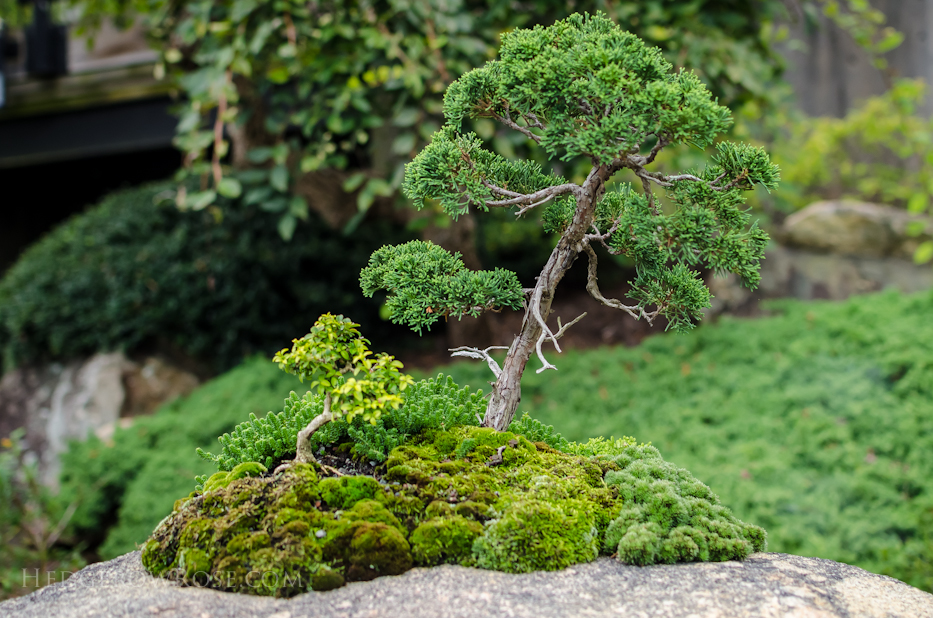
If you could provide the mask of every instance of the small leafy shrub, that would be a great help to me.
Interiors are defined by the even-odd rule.
[[[404,234],[383,221],[365,224],[350,238],[337,235],[314,216],[297,227],[291,242],[283,242],[273,221],[258,208],[233,199],[220,211],[179,211],[174,204],[157,201],[172,183],[157,183],[111,194],[98,205],[64,223],[26,251],[0,282],[0,347],[5,368],[27,362],[81,355],[114,349],[128,350],[163,341],[220,369],[228,368],[253,352],[272,352],[309,327],[308,315],[352,309],[373,336],[385,338],[392,328],[378,318],[379,302],[359,300],[357,277],[371,252],[390,238],[404,239]]]
[[[301,592],[402,573],[414,565],[461,564],[512,572],[558,569],[616,552],[621,560],[638,564],[679,561],[740,559],[765,547],[765,531],[736,520],[709,489],[686,471],[664,462],[653,448],[627,439],[616,441],[599,456],[583,457],[560,452],[512,433],[471,426],[424,430],[390,452],[382,479],[363,476],[322,477],[324,470],[317,464],[295,464],[272,475],[252,477],[256,464],[241,464],[241,478],[231,480],[224,471],[199,494],[180,501],[143,547],[143,563],[152,574],[188,584],[262,595],[291,596]],[[642,503],[646,505],[640,518],[628,513]],[[250,572],[263,579],[263,585],[250,585]],[[680,550],[690,545],[682,539],[690,539],[701,551]],[[657,544],[659,551],[643,550]]]
[[[479,394],[470,392],[468,387],[460,388],[450,378],[438,377],[417,382],[404,391],[403,404],[397,409],[388,411],[372,424],[359,416],[352,419],[340,418],[322,427],[311,439],[315,448],[350,441],[353,455],[379,463],[384,462],[391,450],[426,428],[447,428],[468,424],[478,424],[477,415],[481,415],[485,408],[485,403]],[[293,391],[285,402],[285,409],[277,414],[269,414],[260,420],[251,414],[249,421],[237,425],[232,433],[222,435],[218,440],[222,446],[220,454],[214,455],[198,448],[198,455],[217,464],[219,470],[230,470],[243,462],[261,462],[269,468],[276,462],[295,455],[297,433],[323,410],[323,397],[309,392],[301,398]]]

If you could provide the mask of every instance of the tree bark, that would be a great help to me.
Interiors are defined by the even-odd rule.
[[[330,394],[326,394],[324,402],[324,408],[322,413],[314,418],[309,424],[298,433],[296,449],[296,456],[295,460],[302,463],[312,463],[317,461],[314,455],[310,440],[313,434],[321,427],[327,423],[334,420],[334,416],[330,410],[331,400]]]
[[[605,182],[617,171],[613,165],[603,165],[593,168],[583,187],[583,196],[577,200],[577,206],[573,220],[563,234],[537,279],[536,284],[527,308],[521,332],[512,342],[498,378],[494,385],[482,425],[501,431],[506,431],[514,416],[521,398],[521,378],[529,358],[535,349],[543,331],[542,325],[536,318],[531,303],[537,302],[541,318],[546,322],[553,301],[557,286],[583,249],[583,238],[594,222],[596,206],[605,192]]]

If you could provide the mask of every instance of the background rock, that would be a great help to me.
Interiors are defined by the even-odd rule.
[[[743,616],[772,618],[922,618],[933,617],[933,596],[893,579],[827,560],[770,553],[754,554],[743,562],[701,563],[644,567],[627,566],[606,558],[560,571],[517,575],[452,566],[412,570],[399,577],[383,577],[324,593],[309,593],[287,600],[254,597],[196,588],[185,588],[147,575],[140,562],[138,551],[108,562],[91,565],[64,581],[23,597],[0,603],[0,615],[11,618],[157,616],[161,618],[189,618],[254,617],[271,618],[326,617],[487,618],[500,615],[518,618],[653,616],[672,618],[727,618]]]
[[[892,207],[870,203],[840,200],[814,203],[787,217],[779,235],[785,245],[816,251],[849,256],[872,257],[896,257],[909,260],[921,241],[930,238],[933,233],[933,220]],[[925,231],[916,237],[907,234],[908,224],[913,221],[923,224]]]
[[[201,383],[195,375],[152,356],[135,363],[119,352],[112,352],[64,364],[56,363],[41,367],[23,367],[9,372],[0,379],[0,437],[8,437],[13,430],[21,427],[26,429],[25,441],[29,460],[38,464],[42,482],[53,487],[59,474],[59,456],[65,451],[70,440],[86,438],[92,431],[106,441],[119,423],[126,426],[134,415],[151,413],[161,404],[193,391]]]
[[[710,313],[717,314],[726,312],[744,314],[754,313],[760,300],[780,298],[843,300],[851,296],[892,288],[908,294],[933,287],[933,266],[914,264],[912,257],[918,243],[933,236],[933,220],[912,215],[902,210],[870,203],[840,201],[815,203],[791,215],[773,235],[778,242],[770,246],[761,267],[762,280],[758,289],[751,291],[744,287],[734,275],[723,278],[710,277],[708,282],[714,297]],[[907,235],[907,225],[912,221],[925,222],[927,232],[915,237]]]

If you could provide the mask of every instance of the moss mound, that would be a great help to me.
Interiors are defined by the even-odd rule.
[[[143,563],[151,574],[190,584],[246,593],[287,597],[309,590],[322,590],[383,575],[397,575],[416,565],[458,564],[518,573],[559,569],[606,554],[634,564],[739,559],[765,548],[765,531],[736,519],[711,491],[688,472],[664,461],[653,447],[624,440],[597,445],[599,454],[589,456],[562,453],[542,442],[534,443],[516,434],[475,427],[460,427],[448,431],[428,430],[391,452],[380,478],[361,476],[325,477],[316,465],[297,464],[276,473],[268,473],[259,465],[240,465],[231,473],[219,473],[207,483],[205,492],[177,502],[173,513],[160,524],[143,548]]]

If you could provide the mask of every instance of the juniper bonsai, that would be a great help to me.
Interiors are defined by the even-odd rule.
[[[543,355],[542,346],[550,341],[560,353],[559,339],[581,316],[553,330],[547,323],[557,285],[581,253],[588,259],[588,292],[599,302],[651,323],[663,316],[671,329],[689,330],[709,305],[710,293],[695,267],[706,267],[719,274],[732,272],[753,289],[759,281],[759,263],[768,238],[743,208],[743,193],[757,185],[775,188],[780,172],[761,148],[716,139],[731,123],[730,111],[716,102],[696,75],[687,71],[674,72],[657,48],[650,47],[602,15],[575,15],[549,26],[503,34],[499,58],[462,76],[448,87],[443,104],[447,124],[434,134],[431,143],[406,166],[403,190],[420,207],[433,200],[453,219],[474,209],[509,208],[519,217],[540,209],[544,231],[559,233],[560,238],[532,288],[522,289],[516,274],[501,269],[471,273],[454,254],[420,241],[378,249],[360,276],[365,296],[384,289],[392,320],[421,332],[442,317],[465,317],[503,308],[526,310],[522,330],[512,341],[502,367],[489,355],[492,348],[457,348],[453,354],[486,360],[496,377],[482,425],[504,431],[512,421],[520,399],[520,378],[533,351],[545,369],[557,369]],[[540,146],[550,161],[588,160],[592,166],[582,183],[571,182],[530,160],[512,160],[486,149],[478,135],[462,130],[465,119],[493,118]],[[633,261],[637,273],[629,294],[631,304],[605,297],[598,288],[596,245]],[[666,147],[686,143],[705,148],[715,144],[715,153],[706,167],[670,175],[649,169]],[[635,175],[639,189],[615,179],[624,169]],[[663,209],[656,191],[662,189],[672,208]]]

